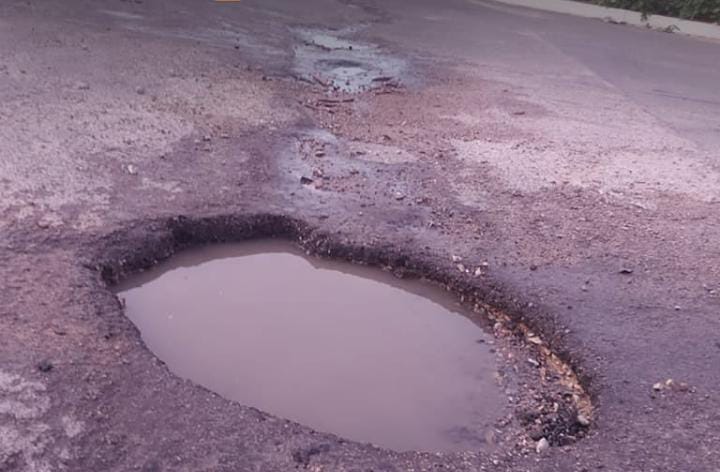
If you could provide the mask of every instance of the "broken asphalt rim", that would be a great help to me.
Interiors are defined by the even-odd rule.
[[[535,305],[524,303],[501,288],[493,287],[491,277],[476,278],[457,270],[457,266],[442,258],[430,255],[413,256],[411,250],[380,243],[364,244],[322,230],[300,219],[281,214],[253,213],[249,214],[226,214],[198,217],[181,216],[132,222],[123,228],[101,237],[94,249],[87,252],[81,258],[82,265],[96,273],[99,289],[107,291],[122,279],[150,268],[180,251],[199,246],[270,238],[281,239],[297,244],[309,255],[354,263],[391,271],[398,277],[422,279],[443,287],[469,306],[485,321],[489,321],[495,336],[519,341],[523,349],[534,353],[543,366],[538,381],[543,382],[551,375],[572,394],[572,404],[576,412],[589,419],[595,419],[593,404],[596,399],[593,380],[570,351],[562,346],[567,344],[566,336],[550,332],[532,321],[543,317],[528,317],[529,310],[540,311]],[[561,426],[570,429],[572,423]],[[565,419],[567,424],[575,419]]]

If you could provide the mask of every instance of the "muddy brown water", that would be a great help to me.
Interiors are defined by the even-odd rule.
[[[446,292],[425,282],[401,280],[382,270],[307,257],[288,242],[256,241],[239,244],[211,246],[182,252],[168,261],[117,286],[116,291],[126,304],[126,314],[140,330],[147,346],[177,374],[233,400],[341,437],[397,450],[453,451],[491,449],[490,432],[506,403],[495,381],[497,366],[489,335],[464,315],[468,313]]]

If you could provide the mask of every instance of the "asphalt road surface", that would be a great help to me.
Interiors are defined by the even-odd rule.
[[[271,471],[302,469],[322,471],[490,470],[525,471],[720,471],[720,180],[720,43],[479,1],[451,0],[245,0],[238,2],[175,0],[96,1],[3,0],[0,9],[0,471],[106,470]],[[508,404],[486,449],[459,454],[401,453],[343,440],[226,400],[173,375],[147,349],[106,285],[189,244],[277,234],[300,242],[311,252],[391,267],[397,273],[418,274],[448,283],[496,315],[491,325],[498,337],[499,369],[507,374]],[[553,384],[564,375],[579,382],[568,395],[589,409],[579,426],[553,409]],[[537,447],[543,434],[550,448]]]

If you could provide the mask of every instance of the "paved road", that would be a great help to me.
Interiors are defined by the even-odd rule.
[[[533,83],[543,76],[555,82],[554,72],[567,71],[568,77],[581,76],[598,87],[610,88],[676,132],[713,151],[718,145],[718,107],[720,103],[717,85],[720,76],[718,43],[669,34],[650,33],[641,29],[607,24],[599,21],[517,8],[500,4],[473,0],[466,2],[450,2],[439,9],[436,1],[425,1],[403,2],[390,2],[393,22],[381,30],[384,34],[406,45],[481,63],[498,63],[499,67],[536,75]],[[422,31],[419,37],[410,32]]]
[[[188,0],[129,2],[6,0],[0,7],[0,282],[0,470],[361,470],[716,471],[720,465],[720,332],[719,173],[720,123],[720,43],[477,1],[268,0],[221,4]],[[431,276],[480,298],[509,316],[498,327],[499,369],[518,385],[498,421],[492,452],[445,455],[394,452],[345,441],[227,401],[172,375],[148,352],[105,284],[189,244],[270,234],[302,239],[308,249]],[[593,404],[590,429],[561,414],[584,399],[554,396],[567,377],[563,367],[571,367]],[[539,335],[550,352],[525,342],[519,322]],[[554,446],[540,455],[535,451],[538,427]],[[537,370],[506,355],[537,357],[547,369]],[[459,272],[453,254],[483,274]]]

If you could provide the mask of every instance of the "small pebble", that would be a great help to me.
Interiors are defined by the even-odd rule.
[[[541,454],[548,450],[550,446],[548,440],[544,437],[537,442],[536,447],[536,453]]]
[[[590,419],[584,415],[582,414],[578,414],[577,417],[577,423],[582,426],[586,427],[590,426]]]

